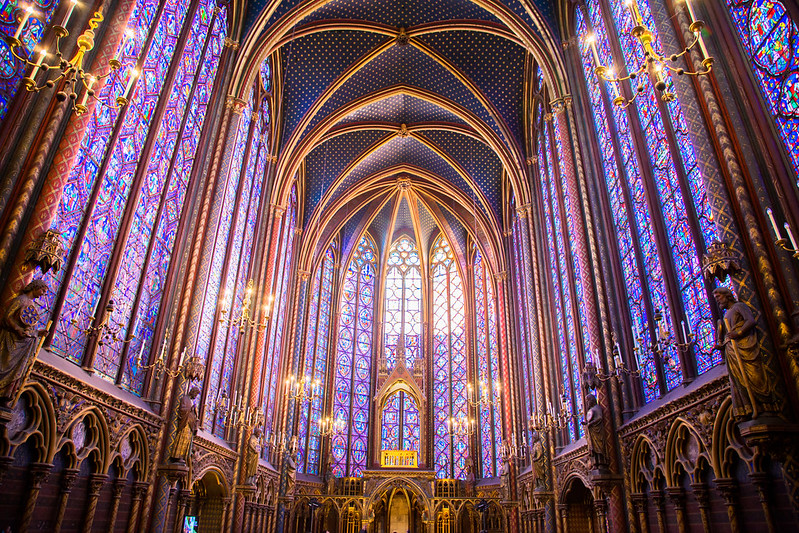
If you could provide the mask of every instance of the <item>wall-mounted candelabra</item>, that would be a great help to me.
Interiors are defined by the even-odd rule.
[[[475,434],[477,429],[476,422],[474,419],[470,419],[464,416],[456,418],[451,416],[447,421],[447,425],[450,436],[455,437],[455,436],[462,437],[469,437]]]
[[[500,382],[496,380],[493,384],[493,391],[486,380],[481,380],[478,382],[479,390],[475,390],[474,386],[470,383],[467,383],[467,398],[470,405],[476,408],[480,407],[485,408],[496,406],[500,403],[500,399],[498,396],[500,389]]]
[[[661,357],[664,362],[668,361],[670,357],[669,351],[672,347],[682,354],[687,353],[696,342],[696,336],[689,325],[685,321],[681,321],[681,325],[682,341],[668,326],[662,306],[656,306],[654,316],[655,327],[657,334],[656,342],[649,347],[651,351]],[[639,361],[643,355],[646,349],[643,337],[635,338],[635,333],[633,330],[633,337],[635,341],[634,353]],[[668,308],[664,311],[668,313]]]
[[[613,365],[609,373],[605,373],[598,367],[599,355],[596,351],[595,357],[586,361],[583,374],[584,385],[592,389],[596,389],[599,382],[604,382],[612,378],[620,379],[624,375],[636,378],[640,376],[640,371],[627,368],[621,356],[620,348],[616,338],[615,333],[612,333],[613,346]]]
[[[248,327],[264,330],[268,325],[274,297],[270,295],[263,307],[263,319],[259,322],[252,317],[250,308],[254,289],[254,283],[251,278],[247,284],[244,295],[241,308],[238,314],[235,318],[228,314],[232,312],[227,305],[227,295],[223,293],[220,302],[221,306],[219,322],[224,323],[239,329],[240,334],[244,333]]]
[[[123,324],[112,320],[112,315],[116,309],[114,300],[110,298],[104,309],[100,322],[96,325],[92,325],[95,321],[97,317],[97,309],[96,305],[89,319],[89,326],[86,328],[79,328],[77,317],[71,320],[72,325],[88,336],[96,338],[96,343],[100,347],[113,342],[121,342],[125,344],[130,343],[136,336],[138,324],[138,316],[132,329],[133,333],[128,336],[120,335],[124,326]],[[75,317],[79,316],[86,300],[82,300]]]
[[[519,459],[523,460],[527,457],[528,449],[528,445],[526,438],[523,431],[521,439],[517,439],[516,433],[511,433],[510,442],[503,442],[500,446],[500,453],[503,457],[507,457],[511,459]]]
[[[647,72],[654,86],[660,93],[663,101],[672,101],[676,96],[667,89],[665,73],[670,70],[678,75],[690,75],[697,76],[710,74],[714,60],[708,53],[702,35],[706,23],[697,19],[689,0],[683,0],[690,22],[690,30],[694,35],[694,40],[679,52],[668,54],[658,50],[653,46],[654,34],[646,25],[636,0],[625,0],[625,4],[635,22],[631,33],[638,41],[644,52],[644,60],[634,68],[628,68],[626,77],[609,65],[602,65],[597,48],[596,35],[592,33],[586,36],[585,41],[591,47],[597,77],[606,82],[613,104],[622,107],[628,107],[635,98],[644,93],[643,81],[634,87],[634,98],[628,99],[620,93],[620,84],[628,80],[632,83]],[[677,65],[678,60],[697,46],[702,59],[703,70],[688,71]]]
[[[216,413],[225,428],[235,427],[238,426],[250,430],[262,424],[264,419],[263,412],[259,409],[250,406],[247,397],[238,392],[233,402],[224,391],[219,393],[215,406]],[[261,440],[265,439],[264,434]]]
[[[561,398],[560,412],[556,415],[551,403],[547,402],[547,410],[543,413],[536,412],[529,416],[530,424],[530,428],[535,431],[541,433],[545,433],[556,430],[562,430],[568,426],[569,420],[575,418],[575,415],[569,413],[568,406],[568,401],[564,393]]]
[[[318,421],[318,431],[320,436],[325,437],[330,437],[341,434],[343,432],[345,425],[345,421],[340,417],[333,419],[332,415],[331,416],[323,417]]]
[[[166,335],[159,356],[150,364],[142,365],[141,350],[136,359],[136,367],[142,370],[153,370],[154,377],[157,381],[162,375],[166,374],[173,378],[182,375],[188,381],[193,382],[199,380],[203,375],[205,366],[197,354],[187,357],[188,350],[184,347],[180,357],[180,362],[177,369],[173,371],[168,368],[166,361],[166,354],[168,347],[168,335]]]
[[[291,375],[286,381],[286,392],[288,399],[301,403],[305,402],[312,403],[322,395],[321,382],[319,379],[311,380],[311,376],[307,375],[301,378]]]
[[[792,254],[794,258],[799,259],[799,247],[793,233],[791,226],[786,222],[783,226],[792,247],[788,247],[788,240],[783,237],[775,220],[773,212],[770,208],[766,208],[766,212],[772,226],[776,239],[775,244],[784,250]]]
[[[118,55],[109,61],[106,74],[91,73],[84,69],[84,61],[86,54],[94,48],[95,31],[103,20],[103,16],[99,11],[94,13],[88,23],[88,28],[76,39],[77,49],[72,59],[65,59],[61,50],[61,40],[69,36],[69,22],[79,1],[71,0],[66,15],[61,23],[52,27],[56,37],[53,48],[49,50],[41,45],[33,49],[30,55],[26,57],[22,39],[24,30],[32,23],[32,19],[44,19],[43,15],[36,11],[33,4],[18,8],[20,23],[14,35],[3,37],[15,58],[24,63],[31,71],[23,80],[24,88],[30,92],[38,92],[46,88],[53,88],[57,83],[62,82],[61,90],[55,94],[59,101],[71,100],[73,109],[78,116],[88,111],[88,101],[90,97],[104,105],[117,109],[128,104],[134,83],[140,73],[135,69],[131,69],[128,83],[124,92],[115,98],[116,106],[110,106],[98,98],[93,88],[101,81],[122,68],[121,52],[125,47],[125,42],[120,46]],[[45,81],[40,86],[37,81],[40,72],[45,73]],[[85,89],[81,100],[77,102],[81,84]],[[125,34],[124,40],[132,39],[133,35],[130,31]],[[56,73],[53,78],[51,72]]]

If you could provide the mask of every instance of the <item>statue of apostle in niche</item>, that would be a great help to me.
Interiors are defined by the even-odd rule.
[[[533,469],[535,476],[535,485],[537,489],[545,487],[545,449],[540,434],[535,430],[532,435],[531,450],[531,457],[533,465]]]
[[[261,448],[261,429],[257,427],[253,429],[247,445],[245,460],[245,472],[244,476],[246,484],[254,485],[256,480]]]
[[[199,422],[196,406],[194,404],[194,399],[199,395],[200,391],[198,387],[192,387],[189,392],[182,394],[178,408],[178,425],[176,438],[170,454],[170,461],[174,463],[181,463],[185,464],[190,455],[193,439],[198,430]]]
[[[724,318],[718,322],[716,337],[716,348],[724,353],[731,385],[731,393],[734,417],[738,420],[758,418],[762,414],[776,414],[781,412],[781,402],[776,392],[775,376],[770,372],[761,352],[757,334],[755,317],[748,305],[737,300],[731,291],[725,287],[718,287],[713,292],[714,297],[720,308],[724,310]]]
[[[607,442],[605,437],[604,422],[604,413],[602,407],[598,404],[596,396],[589,393],[586,397],[586,418],[585,420],[588,451],[592,461],[592,465],[595,470],[602,470],[606,469],[609,463],[609,457],[607,449]]]
[[[44,295],[48,288],[43,280],[34,280],[23,288],[21,293],[14,298],[0,320],[0,402],[5,403],[16,398],[18,392],[21,388],[37,355],[41,339],[46,334],[46,330],[36,330],[35,325],[39,319],[34,300]]]

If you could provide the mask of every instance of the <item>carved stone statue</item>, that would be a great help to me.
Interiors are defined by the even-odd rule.
[[[35,299],[44,295],[49,287],[41,280],[34,280],[24,287],[22,291],[11,303],[0,320],[0,401],[4,402],[15,397],[20,388],[24,385],[24,380],[37,354],[40,338],[46,334],[46,330],[37,330],[33,328],[38,321],[38,315],[34,303]]]
[[[298,438],[295,434],[291,439],[285,453],[286,467],[288,478],[287,493],[292,493],[296,477],[296,459]]]
[[[781,412],[781,402],[775,391],[776,385],[774,377],[769,371],[761,353],[756,328],[756,321],[752,312],[748,305],[735,299],[731,291],[725,287],[719,287],[712,292],[718,304],[724,311],[724,317],[718,324],[716,348],[723,351],[726,360],[731,386],[731,392],[734,416],[739,420],[749,418],[754,419],[764,413],[774,414]]]
[[[592,461],[593,469],[600,470],[607,468],[609,461],[609,456],[607,450],[607,443],[604,430],[604,413],[602,408],[598,403],[595,395],[591,394],[586,396],[586,431],[588,447],[588,451]]]
[[[257,426],[252,432],[247,445],[245,460],[245,469],[244,473],[245,483],[250,485],[254,485],[256,480],[261,448],[261,430]]]
[[[511,495],[510,478],[510,458],[508,454],[504,454],[502,458],[502,463],[500,471],[501,484],[502,488],[503,495],[506,500],[510,499]]]
[[[476,477],[475,466],[474,461],[471,455],[468,455],[466,459],[466,464],[465,468],[466,474],[466,497],[473,497],[474,495],[476,481]]]
[[[328,495],[335,495],[337,486],[337,479],[333,471],[333,457],[332,453],[328,453],[323,475],[323,479],[326,489]]]
[[[178,408],[178,418],[177,435],[170,456],[170,461],[185,463],[190,455],[193,439],[197,432],[199,423],[196,406],[194,404],[194,399],[199,395],[200,391],[198,387],[192,387],[189,391],[182,396]]]
[[[535,478],[536,488],[544,488],[545,486],[544,480],[546,476],[545,471],[545,449],[538,432],[534,431],[532,435],[531,448],[531,456]]]

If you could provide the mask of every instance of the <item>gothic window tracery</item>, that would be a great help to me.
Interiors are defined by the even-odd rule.
[[[384,348],[388,369],[395,367],[398,339],[404,334],[405,342],[406,368],[411,369],[416,359],[421,355],[422,283],[419,252],[414,241],[407,237],[402,237],[393,244],[388,254],[385,296],[385,329]]]

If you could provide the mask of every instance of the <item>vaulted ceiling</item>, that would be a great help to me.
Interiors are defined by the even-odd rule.
[[[240,87],[245,87],[251,75],[246,67],[275,52],[280,62],[277,176],[300,180],[307,263],[312,261],[333,235],[342,234],[345,251],[367,229],[383,247],[399,232],[413,233],[424,251],[440,231],[444,231],[462,257],[468,245],[467,235],[480,244],[495,269],[503,269],[500,247],[503,224],[503,204],[513,195],[520,204],[526,201],[526,97],[532,80],[533,64],[540,64],[552,84],[557,86],[559,60],[549,51],[557,49],[554,1],[526,0],[256,0],[244,15],[241,57],[253,59],[239,64]]]

